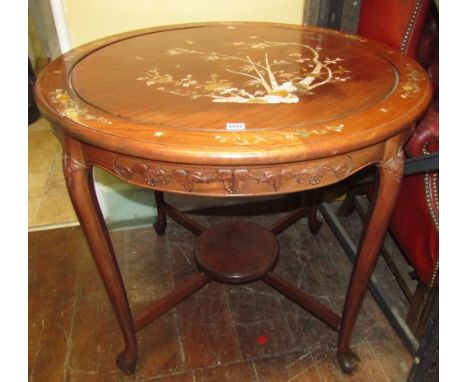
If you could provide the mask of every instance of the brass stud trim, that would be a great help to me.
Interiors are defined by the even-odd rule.
[[[426,172],[424,178],[425,196],[426,202],[429,212],[432,221],[438,233],[439,231],[439,220],[431,200],[431,196],[433,197],[437,210],[439,209],[438,186],[438,173],[436,172],[432,174],[432,180],[430,172]],[[431,278],[430,285],[431,288],[434,287],[438,276],[439,266],[439,260],[438,258]],[[430,153],[427,148],[429,141],[424,146],[422,150],[424,155],[429,155]]]
[[[407,28],[405,31],[402,42],[400,48],[400,52],[405,53],[408,43],[410,35],[413,29],[415,24],[416,18],[420,10],[423,0],[418,0],[415,6],[415,8],[412,14]]]

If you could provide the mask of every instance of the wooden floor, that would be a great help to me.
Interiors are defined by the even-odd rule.
[[[341,373],[334,356],[337,334],[267,286],[259,282],[240,286],[221,285],[213,282],[138,334],[139,360],[135,377],[126,377],[115,366],[115,358],[122,347],[122,340],[108,300],[79,226],[29,233],[29,374],[31,382],[76,381],[200,381],[271,382],[302,381],[357,381],[362,382],[405,381],[412,360],[368,292],[351,343],[361,359],[358,369],[351,377]],[[166,235],[159,238],[151,228],[112,232],[112,238],[134,313],[168,292],[196,271],[192,258],[195,236],[170,221]],[[303,219],[279,236],[281,255],[276,271],[329,306],[337,312],[341,312],[351,264],[326,224],[317,236],[311,236]],[[404,311],[407,307],[393,279],[385,273],[383,265],[379,264],[378,278],[386,293],[398,309]],[[227,219],[222,217],[194,216],[206,225]],[[266,225],[279,216],[245,218]],[[353,235],[358,234],[359,225],[355,216],[348,219]]]

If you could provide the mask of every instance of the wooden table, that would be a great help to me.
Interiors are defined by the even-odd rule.
[[[388,47],[361,37],[318,28],[266,23],[208,23],[145,29],[95,41],[75,49],[54,60],[41,74],[35,87],[37,102],[63,146],[63,167],[68,190],[113,307],[125,341],[125,348],[116,361],[124,373],[134,372],[137,359],[136,332],[212,280],[231,283],[241,283],[261,279],[339,332],[337,356],[343,371],[350,372],[357,366],[358,357],[350,351],[350,339],[369,279],[398,194],[403,162],[402,146],[412,131],[413,123],[424,111],[430,101],[432,90],[426,74],[418,64]],[[224,197],[243,197],[286,194],[314,189],[335,183],[370,165],[378,166],[379,182],[350,282],[343,312],[341,317],[272,272],[278,257],[278,245],[274,236],[307,214],[311,231],[316,233],[318,226],[313,203],[299,208],[268,228],[242,221],[227,222],[207,229],[164,202],[162,192]],[[195,257],[201,273],[135,317],[131,314],[125,289],[95,194],[91,170],[96,165],[126,182],[156,191],[158,210],[157,233],[164,234],[167,214],[198,236]]]

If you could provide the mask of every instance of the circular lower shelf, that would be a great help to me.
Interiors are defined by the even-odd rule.
[[[200,269],[214,279],[221,282],[238,284],[257,280],[275,267],[278,258],[279,248],[275,236],[267,229],[260,225],[244,221],[231,221],[221,223],[209,228],[198,237],[195,253],[195,261]]]

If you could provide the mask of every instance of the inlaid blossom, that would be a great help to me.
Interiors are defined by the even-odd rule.
[[[183,55],[198,56],[200,60],[210,62],[223,61],[222,66],[218,65],[230,77],[224,77],[223,72],[211,73],[209,80],[194,78],[192,74],[186,74],[179,77],[170,73],[159,73],[157,68],[150,69],[142,76],[137,79],[145,81],[146,85],[165,84],[156,89],[172,95],[188,96],[192,99],[203,97],[211,98],[214,103],[256,103],[261,104],[294,103],[299,102],[299,96],[306,94],[312,95],[314,89],[332,82],[344,82],[351,79],[346,68],[339,64],[343,59],[339,57],[321,59],[318,50],[309,45],[293,42],[255,41],[246,43],[245,41],[233,41],[229,46],[238,46],[239,55],[212,51],[206,51],[177,47],[169,49],[167,53],[172,56]],[[244,82],[232,81],[235,77],[244,78]],[[265,51],[262,57],[254,52],[260,50]],[[252,50],[251,55],[247,54],[247,48]],[[258,36],[249,36],[256,40]],[[283,56],[278,57],[278,50]]]

